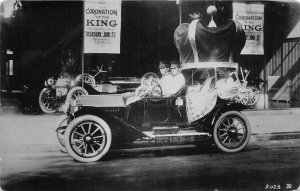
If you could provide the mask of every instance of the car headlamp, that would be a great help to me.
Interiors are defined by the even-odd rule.
[[[47,81],[47,83],[49,86],[54,85],[54,79],[53,78],[49,78]]]

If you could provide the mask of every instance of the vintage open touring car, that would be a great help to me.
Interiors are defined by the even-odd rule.
[[[58,146],[62,151],[66,151],[76,160],[83,162],[91,162],[100,160],[115,145],[119,145],[123,143],[132,143],[138,145],[144,145],[137,143],[146,142],[146,146],[158,145],[181,144],[215,144],[221,150],[225,152],[238,152],[245,148],[249,141],[251,132],[249,121],[240,111],[247,108],[247,106],[239,102],[237,97],[243,97],[243,92],[235,94],[234,99],[220,99],[218,91],[215,87],[208,90],[204,90],[205,84],[209,82],[207,79],[200,85],[193,82],[181,88],[176,94],[166,97],[161,96],[162,90],[160,84],[154,79],[150,78],[148,79],[153,80],[157,83],[152,83],[144,93],[128,93],[109,95],[93,95],[81,96],[71,104],[66,116],[59,123],[55,128],[54,132]],[[202,70],[205,72],[209,68],[215,71],[220,67],[233,67],[233,63],[206,63],[202,65],[186,65],[181,71],[194,74]],[[217,78],[217,74],[213,77]]]
[[[84,95],[93,95],[114,93],[118,93],[122,92],[127,91],[133,88],[135,89],[138,84],[139,79],[132,77],[123,78],[111,77],[108,79],[104,79],[105,75],[108,71],[103,70],[97,66],[97,74],[93,75],[86,73],[78,75],[75,79],[69,78],[59,78],[55,81],[53,77],[45,81],[45,87],[40,91],[38,100],[40,108],[44,113],[54,113],[58,111],[61,106],[66,100],[70,100],[75,99],[79,96]],[[99,74],[97,85],[95,78]],[[84,82],[82,89],[82,81]]]
[[[111,95],[97,95],[81,96],[65,109],[67,114],[54,129],[55,137],[60,149],[66,152],[76,160],[83,162],[93,162],[101,159],[112,148],[123,143],[134,143],[141,145],[137,143],[149,143],[145,145],[194,144],[215,144],[220,150],[231,153],[240,151],[246,147],[249,141],[251,133],[250,123],[241,111],[245,109],[259,93],[254,94],[238,80],[234,80],[229,74],[238,71],[239,66],[235,61],[245,44],[245,33],[237,21],[229,20],[226,25],[219,27],[206,27],[201,20],[194,20],[189,24],[183,23],[175,30],[174,41],[180,55],[182,67],[181,71],[185,77],[185,85],[175,93],[164,97],[163,89],[155,75],[150,75],[146,80],[142,80],[142,86],[136,89],[134,93],[130,92]]]

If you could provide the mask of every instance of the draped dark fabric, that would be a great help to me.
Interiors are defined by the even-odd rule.
[[[199,60],[199,62],[228,62],[231,53],[233,57],[233,61],[235,62],[240,53],[244,46],[246,41],[246,37],[243,30],[237,30],[236,23],[232,20],[228,20],[227,24],[222,27],[213,28],[209,28],[203,25],[200,20],[196,26],[196,43]],[[177,27],[174,33],[174,43],[177,48],[182,60],[182,64],[194,62],[194,57],[192,48],[189,41],[188,35],[189,23],[183,23]]]
[[[189,43],[188,32],[189,25],[188,23],[184,23],[180,25],[179,25],[175,31],[174,35],[174,39],[175,45],[177,48],[181,58],[181,62],[184,63],[190,63],[194,62],[194,57],[192,48],[190,42]]]

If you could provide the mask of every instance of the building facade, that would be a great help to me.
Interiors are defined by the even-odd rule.
[[[191,22],[193,14],[198,14],[207,24],[210,20],[206,13],[206,8],[210,5],[216,5],[218,12],[214,19],[218,25],[233,17],[233,3],[238,2],[264,4],[264,55],[242,55],[239,64],[251,71],[251,76],[266,81],[262,92],[269,100],[280,101],[300,101],[300,58],[300,37],[297,23],[300,18],[300,6],[298,1],[213,1],[182,1],[123,1],[122,5],[120,54],[84,54],[86,70],[92,69],[98,66],[109,64],[113,61],[113,76],[131,76],[140,77],[147,71],[157,72],[157,66],[160,60],[169,60],[179,59],[179,55],[173,41],[174,31],[180,22]],[[61,60],[66,50],[71,50],[77,63],[81,65],[82,27],[82,11],[83,2],[77,1],[68,2],[64,1],[20,1],[22,5],[22,13],[17,16],[6,18],[1,13],[1,91],[15,91],[20,89],[24,80],[32,74],[41,73],[40,78],[46,79],[50,75],[56,75],[60,69]],[[1,12],[5,12],[5,8],[1,4]]]

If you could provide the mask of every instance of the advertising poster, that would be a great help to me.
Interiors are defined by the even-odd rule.
[[[263,55],[264,53],[264,48],[263,44],[264,40],[263,38],[264,32],[263,33],[264,15],[264,4],[246,3],[233,3],[233,19],[239,21],[241,24],[246,34],[246,43],[244,48],[241,53],[241,54],[248,55]]]
[[[111,53],[113,54],[120,53],[120,42],[121,20],[121,0],[116,0],[112,1],[106,0],[86,0],[84,4],[85,4],[84,9],[84,53]]]

